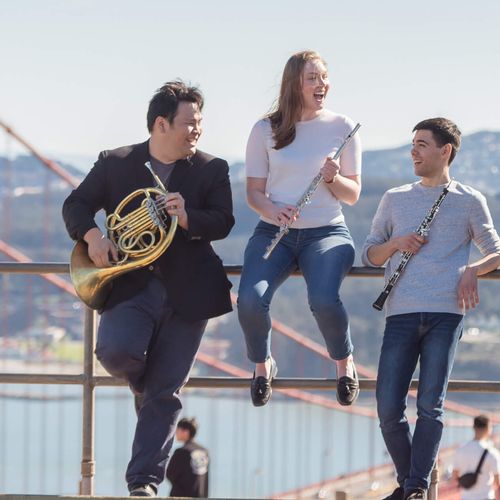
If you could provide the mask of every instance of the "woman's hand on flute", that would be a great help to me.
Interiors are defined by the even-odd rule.
[[[336,177],[339,173],[340,169],[340,165],[334,160],[330,157],[327,157],[323,166],[320,171],[323,177],[325,183],[330,184],[336,181]]]
[[[293,223],[296,219],[296,207],[289,205],[280,206],[273,204],[267,208],[266,213],[261,214],[270,219],[279,226],[284,226],[284,225]]]

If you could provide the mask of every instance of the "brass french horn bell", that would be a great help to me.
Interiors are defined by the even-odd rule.
[[[168,193],[161,181],[151,168],[150,162],[146,162],[146,166],[151,172],[159,187],[139,189],[131,193],[122,200],[113,212],[107,218],[105,224],[110,241],[115,245],[120,259],[109,267],[103,268],[96,267],[89,257],[87,244],[83,241],[78,241],[72,251],[70,262],[70,276],[78,297],[89,307],[93,309],[99,309],[103,306],[111,287],[112,280],[125,273],[147,266],[161,256],[172,242],[177,226],[178,216],[169,217],[166,213],[157,198]],[[139,207],[124,216],[120,215],[126,206],[139,197],[143,198]]]

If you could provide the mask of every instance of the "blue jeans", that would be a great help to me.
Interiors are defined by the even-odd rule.
[[[387,317],[379,364],[376,389],[377,407],[383,437],[396,468],[398,483],[406,489],[414,488],[428,488],[430,474],[436,459],[442,434],[444,412],[443,407],[449,376],[452,368],[457,344],[463,330],[463,315],[449,313],[410,313]],[[417,419],[413,439],[405,413],[409,385],[420,357],[419,385],[417,399]]]
[[[103,367],[112,375],[127,380],[134,393],[143,395],[144,399],[139,411],[132,452],[126,475],[129,487],[140,484],[154,484],[157,488],[164,478],[168,459],[175,433],[177,420],[182,408],[179,392],[188,379],[207,321],[203,320],[190,322],[183,319],[173,310],[162,282],[153,275],[146,287],[130,299],[119,303],[102,314],[99,327],[96,354]]]
[[[339,296],[339,289],[342,281],[352,266],[354,259],[354,248],[352,239],[346,225],[342,224],[305,229],[292,229],[285,235],[267,260],[263,260],[263,254],[278,230],[277,226],[260,221],[246,247],[238,297],[238,317],[245,336],[249,360],[255,363],[264,362],[270,355],[271,323],[269,308],[272,297],[277,289],[294,270],[301,269],[307,285],[309,305],[324,338],[330,356],[336,360],[345,359],[352,351],[353,347],[351,342],[347,314]]]

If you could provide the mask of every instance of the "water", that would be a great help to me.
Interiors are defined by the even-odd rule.
[[[375,419],[299,402],[274,394],[272,402],[264,408],[254,408],[246,397],[248,392],[208,391],[185,391],[183,415],[196,417],[200,425],[198,441],[208,448],[211,456],[210,495],[214,497],[267,497],[273,494],[327,480],[345,473],[388,462],[388,458]],[[81,389],[77,387],[4,386],[11,396],[0,398],[0,491],[15,494],[52,494],[73,495],[77,493],[80,476],[82,407],[81,402]],[[127,495],[124,475],[129,457],[135,422],[132,398],[125,388],[97,388],[96,396],[95,461],[95,495]],[[443,446],[468,439],[470,431],[466,428],[454,428],[444,434]],[[14,392],[28,392],[30,399],[13,397]],[[159,493],[168,496],[169,484],[163,483]]]

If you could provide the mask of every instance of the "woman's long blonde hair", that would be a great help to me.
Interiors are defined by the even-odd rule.
[[[326,66],[325,62],[317,52],[308,50],[299,52],[292,55],[287,62],[283,72],[279,96],[272,110],[266,116],[270,120],[275,142],[274,149],[278,150],[292,143],[296,135],[295,124],[300,120],[303,108],[302,87],[302,77],[304,68],[307,62],[313,60],[319,60]]]

